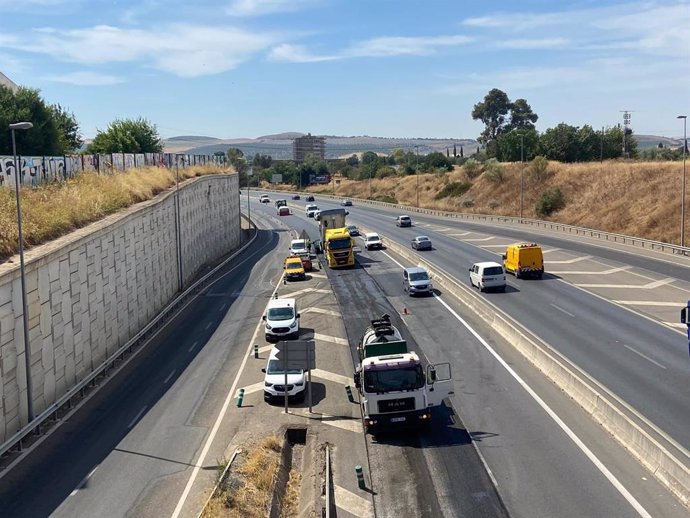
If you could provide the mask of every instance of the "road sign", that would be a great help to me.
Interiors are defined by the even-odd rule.
[[[277,351],[276,358],[281,361],[283,366],[288,370],[310,370],[316,368],[315,361],[315,341],[281,341],[276,344]],[[285,366],[285,361],[288,364]]]

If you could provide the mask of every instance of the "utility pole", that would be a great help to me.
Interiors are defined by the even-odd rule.
[[[683,145],[683,176],[682,181],[681,204],[681,237],[680,241],[681,247],[685,247],[684,242],[685,232],[684,228],[685,224],[685,205],[686,183],[686,164],[687,142],[686,124],[687,120],[687,115],[680,115],[676,118],[683,119],[684,132]]]
[[[416,171],[416,207],[419,208],[419,180],[418,159],[418,150],[419,146],[414,146],[415,150],[416,162],[415,173]]]
[[[521,176],[520,199],[520,218],[522,221],[523,215],[524,190],[524,134],[520,133],[521,147]]]
[[[632,110],[622,110],[624,123],[623,126],[623,158],[629,158],[627,149],[627,145],[626,138],[629,130],[629,126],[631,121],[631,116]]]

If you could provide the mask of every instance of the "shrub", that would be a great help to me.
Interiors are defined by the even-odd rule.
[[[375,174],[375,177],[380,179],[397,175],[397,171],[392,167],[388,166],[385,166],[378,169]]]
[[[466,181],[464,182],[451,182],[447,184],[433,197],[437,200],[444,198],[451,197],[456,197],[461,196],[467,192],[471,188],[472,184]]]
[[[500,203],[494,200],[493,200],[488,203],[488,207],[493,210],[494,209],[498,208],[500,205]]]
[[[492,158],[492,159],[487,160],[484,166],[485,170],[484,175],[486,179],[494,183],[501,183],[504,177],[503,172],[503,167],[496,159]]]
[[[541,156],[536,156],[531,162],[528,169],[528,178],[532,181],[536,183],[541,183],[545,181],[549,176],[548,165],[549,165],[548,161],[545,157]]]
[[[541,217],[549,216],[553,213],[565,207],[565,198],[560,188],[554,187],[543,192],[536,204],[535,209],[537,214]]]
[[[382,195],[380,196],[376,196],[372,198],[376,201],[380,201],[388,203],[397,204],[398,202],[396,198],[392,196],[388,195]]]
[[[469,198],[468,198],[464,200],[463,200],[461,205],[465,208],[469,208],[474,207],[474,203],[473,199]]]
[[[481,166],[477,160],[471,158],[467,159],[462,167],[466,177],[470,181],[478,177],[481,173]]]

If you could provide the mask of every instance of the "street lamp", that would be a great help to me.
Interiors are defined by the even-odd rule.
[[[685,218],[685,203],[686,181],[686,161],[687,139],[686,127],[687,119],[687,115],[680,115],[676,117],[679,119],[683,119],[684,130],[683,147],[683,178],[682,182],[681,205],[681,239],[680,241],[681,247],[684,247],[684,240],[685,232],[684,228]]]
[[[418,164],[418,152],[419,146],[414,146],[415,150],[416,160],[416,165],[415,169],[416,175],[416,207],[419,208],[419,185]]]
[[[175,203],[175,219],[176,241],[176,247],[178,267],[178,289],[181,293],[183,289],[183,270],[182,257],[181,234],[180,202],[179,193],[179,168],[180,154],[175,154],[176,162],[176,180]],[[182,157],[183,167],[184,165],[184,157]]]
[[[520,133],[521,147],[521,173],[520,196],[520,218],[522,221],[523,215],[524,188],[524,134]]]
[[[33,127],[32,122],[18,122],[8,125],[11,132],[12,146],[15,168],[15,188],[17,213],[18,243],[20,259],[21,290],[23,317],[23,331],[25,351],[25,360],[27,395],[27,423],[34,420],[32,389],[31,364],[31,352],[29,340],[27,299],[26,288],[24,250],[19,184],[20,184],[19,163],[19,159],[16,150],[15,130],[27,130]]]

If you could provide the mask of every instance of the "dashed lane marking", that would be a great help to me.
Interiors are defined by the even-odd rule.
[[[316,307],[310,307],[301,311],[302,314],[307,313],[315,313],[333,316],[340,316],[340,312]]]
[[[128,429],[131,429],[138,421],[147,408],[147,406],[144,406],[137,414],[128,425]]]
[[[316,340],[334,343],[344,345],[348,345],[349,343],[347,339],[316,333],[315,332],[313,336],[315,340]]]
[[[364,498],[338,485],[334,485],[334,493],[336,506],[346,512],[360,518],[373,518],[374,516],[373,505],[370,500]]]
[[[89,473],[70,494],[70,496],[72,496],[76,495],[79,490],[85,487],[86,484],[89,478],[95,473],[99,466],[97,464]]]
[[[576,318],[574,317],[576,316],[569,312],[555,304],[550,304],[551,306],[565,314],[573,318]]]
[[[167,384],[175,373],[176,371],[174,368],[170,373],[165,379],[163,383],[164,385]]]
[[[676,280],[672,278],[668,278],[659,281],[655,281],[644,285],[630,285],[608,284],[574,284],[575,286],[583,288],[609,288],[632,289],[642,289],[646,290],[653,289],[660,287],[664,285],[669,284]]]
[[[653,364],[663,369],[667,368],[663,365],[657,362],[646,355],[638,351],[632,347],[625,344],[623,344],[624,347],[634,353]]]
[[[683,303],[676,302],[656,301],[636,301],[616,300],[612,301],[614,302],[623,305],[653,306],[676,307],[680,308],[685,307]]]

